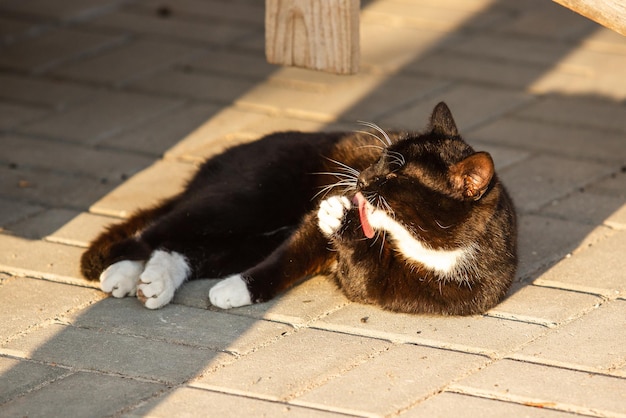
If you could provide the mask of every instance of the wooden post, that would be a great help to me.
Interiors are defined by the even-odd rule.
[[[622,0],[552,0],[598,23],[623,35],[626,36],[626,3]]]
[[[352,74],[358,72],[359,64],[359,20],[360,0],[266,0],[265,34],[266,56],[269,63],[302,67],[342,74]]]

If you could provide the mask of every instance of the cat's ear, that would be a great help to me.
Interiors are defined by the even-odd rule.
[[[429,127],[430,131],[436,134],[448,137],[455,137],[459,135],[457,127],[450,110],[445,102],[440,102],[435,107],[431,115]]]
[[[485,152],[478,152],[453,165],[450,169],[450,175],[453,186],[456,190],[464,199],[479,200],[487,190],[492,178],[494,174],[494,164],[490,155]]]

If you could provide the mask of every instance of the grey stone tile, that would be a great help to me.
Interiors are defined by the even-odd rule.
[[[211,104],[196,104],[175,109],[155,119],[150,119],[137,127],[101,141],[101,145],[122,150],[136,151],[155,156],[161,156],[169,149],[184,141],[189,137],[194,135],[204,124],[209,122],[220,110],[219,106]]]
[[[205,373],[197,382],[205,387],[221,391],[240,393],[249,396],[260,396],[267,399],[280,400],[287,399],[306,391],[326,381],[336,375],[363,362],[370,356],[385,349],[389,344],[382,341],[336,333],[309,329],[303,329],[237,360],[238,361],[209,373]]]
[[[173,12],[168,18],[159,17],[156,12],[150,14],[140,13],[116,12],[107,14],[89,23],[99,28],[110,28],[145,35],[159,36],[171,40],[183,41],[213,45],[226,45],[249,34],[258,28],[252,28],[247,25],[243,25],[225,22],[220,20],[198,20],[198,14],[189,19],[180,18],[179,2],[172,8]],[[162,4],[153,8],[156,11]]]
[[[81,286],[90,286],[89,282],[81,278],[78,265],[79,258],[84,250],[80,248],[41,241],[34,241],[2,234],[0,238],[0,269],[12,275],[27,276],[37,278],[43,278],[64,283],[77,284]]]
[[[297,325],[304,325],[349,303],[336,286],[323,276],[316,276],[298,285],[286,292],[265,303],[238,308],[232,311],[233,313],[280,322]]]
[[[293,327],[273,322],[256,320],[251,318],[219,312],[210,311],[178,305],[169,305],[157,311],[147,309],[134,298],[119,299],[109,298],[80,312],[75,312],[70,320],[73,325],[81,328],[104,329],[112,333],[130,336],[139,336],[187,346],[203,347],[216,351],[226,351],[238,354],[245,354],[291,331]]]
[[[41,105],[61,109],[72,104],[83,101],[96,92],[93,88],[65,81],[28,77],[11,74],[0,74],[0,97],[20,102],[31,103],[37,105]]]
[[[100,179],[78,176],[68,173],[60,173],[43,170],[29,169],[20,167],[16,169],[0,167],[0,190],[3,198],[49,207],[62,207],[80,210],[85,210],[93,203],[109,192],[120,181],[104,182]]]
[[[402,418],[437,417],[462,416],[466,418],[490,418],[513,417],[542,418],[572,418],[579,417],[579,414],[552,410],[537,405],[537,407],[511,402],[507,402],[491,399],[445,392],[441,394],[429,399],[413,408],[400,415]]]
[[[110,416],[120,412],[129,406],[137,404],[167,389],[165,385],[122,378],[121,377],[81,372],[62,379],[3,405],[3,413],[12,416],[44,417],[55,416]]]
[[[0,198],[0,231],[3,231],[5,227],[11,224],[27,218],[44,210],[44,207],[37,205],[18,201],[11,199]]]
[[[154,159],[139,155],[89,147],[58,141],[36,139],[18,135],[8,135],[2,138],[4,149],[1,158],[16,166],[22,166],[35,167],[54,171],[95,177],[99,179],[109,179],[113,182],[126,179],[152,163]]]
[[[2,54],[0,54],[0,68],[31,72],[42,72],[50,69],[70,59],[90,51],[94,51],[121,42],[123,38],[116,36],[86,32],[72,29],[58,28],[39,36],[26,39],[3,48]]]
[[[62,77],[99,83],[118,85],[123,84],[172,65],[191,55],[199,53],[200,49],[193,47],[177,44],[166,41],[158,41],[139,40],[121,45],[77,62],[70,63],[55,70],[54,74]]]
[[[47,321],[64,315],[81,307],[101,299],[103,296],[98,290],[62,284],[42,280],[19,277],[12,277],[2,284],[2,292],[0,292],[0,314],[4,319],[0,324],[0,333],[3,343],[10,337]]]
[[[66,369],[44,365],[27,361],[16,359],[0,357],[0,394],[0,405],[4,403],[47,382],[50,382],[70,372]]]
[[[246,53],[233,49],[227,49],[223,50],[212,50],[192,60],[188,60],[184,63],[184,67],[189,71],[206,72],[221,74],[229,76],[237,76],[254,78],[260,81],[279,70],[279,67],[268,63],[263,54],[259,53]],[[307,74],[313,74],[311,71]]]
[[[0,102],[0,130],[10,130],[19,126],[27,122],[39,119],[47,113],[46,110],[13,103],[6,103]],[[2,138],[3,142],[6,139]]]
[[[352,334],[384,339],[481,354],[504,354],[516,349],[547,331],[544,326],[483,316],[455,317],[443,317],[400,314],[384,311],[371,306],[351,304],[313,323],[313,327]]]
[[[604,224],[616,228],[626,229],[626,201],[623,197],[600,194],[586,188],[578,191],[546,207],[540,212],[553,216],[574,220],[578,222],[594,225],[600,225]]]
[[[390,416],[425,398],[438,392],[454,381],[485,366],[489,362],[489,358],[462,353],[404,344],[392,347],[378,356],[298,398],[291,402],[301,405],[307,405],[323,409],[328,408],[363,416]]]
[[[261,417],[320,418],[343,417],[343,414],[306,408],[293,405],[289,405],[258,399],[206,390],[196,387],[184,387],[176,389],[170,393],[150,401],[136,409],[123,415],[125,417],[142,417],[146,416],[167,418],[174,416],[181,416],[190,417],[206,415],[208,410],[212,416],[221,417],[240,417],[242,414]]]
[[[525,103],[532,100],[531,96],[515,91],[492,88],[480,87],[469,84],[455,84],[445,91],[441,92],[432,98],[418,102],[381,120],[385,125],[409,128],[414,128],[415,121],[422,121],[423,125],[428,119],[435,105],[440,101],[445,101],[451,109],[458,127],[462,135],[476,126],[495,119]]]
[[[477,130],[472,132],[472,136],[480,140],[496,144],[504,144],[529,150],[549,153],[562,156],[592,160],[603,160],[619,162],[623,161],[626,155],[623,144],[623,134],[613,132],[599,131],[598,129],[572,124],[565,126],[553,122],[545,121],[523,120],[515,118],[501,118]],[[578,117],[583,120],[582,116]]]
[[[45,236],[46,241],[62,244],[83,247],[87,247],[89,243],[104,231],[105,227],[121,221],[119,219],[82,212],[58,210],[50,210],[54,213],[59,212],[73,215],[62,224],[53,224],[58,227],[48,231]]]
[[[622,414],[626,411],[626,379],[622,379],[579,371],[552,367],[511,360],[501,360],[489,366],[452,386],[451,390],[469,394],[479,394],[485,397],[536,405],[549,405],[551,409],[559,409],[581,414],[604,415],[608,416]]]
[[[29,15],[34,15],[47,18],[52,18],[60,20],[75,20],[87,18],[109,10],[113,7],[122,3],[122,0],[58,0],[54,5],[45,0],[34,0],[27,3],[17,0],[8,0],[2,2],[1,8],[12,12],[23,13]]]
[[[71,210],[53,208],[44,210],[28,218],[12,224],[5,229],[7,233],[23,238],[32,239],[41,239],[45,237],[74,218],[79,212]]]
[[[537,339],[515,354],[516,358],[534,362],[545,363],[576,369],[587,369],[605,372],[612,370],[626,362],[626,348],[623,343],[626,339],[626,328],[619,325],[626,316],[626,301],[617,300],[602,304],[600,307],[577,319]]]
[[[615,172],[603,179],[589,186],[589,190],[595,193],[618,197],[626,200],[626,169],[622,168],[619,172]]]
[[[595,181],[614,171],[615,167],[605,164],[569,159],[558,156],[538,155],[500,171],[499,175],[511,193],[517,208],[523,212],[536,210],[547,204]]]
[[[616,231],[615,233],[577,252],[573,255],[563,260],[545,272],[537,279],[536,283],[544,283],[551,286],[579,289],[593,293],[606,294],[610,296],[623,295],[626,290],[626,283],[623,275],[626,265],[626,260],[623,256],[626,245],[626,231]]]
[[[131,93],[119,92],[102,92],[93,96],[92,100],[81,105],[73,107],[27,126],[22,131],[47,137],[61,138],[65,140],[86,143],[96,142],[130,127],[135,126],[145,120],[170,110],[182,104],[180,101]]]
[[[7,43],[14,42],[18,39],[37,32],[39,30],[44,26],[43,24],[39,26],[37,22],[31,21],[13,16],[0,16],[0,40]]]
[[[506,317],[541,324],[552,327],[575,318],[591,310],[603,301],[600,297],[584,293],[527,285],[513,291],[511,295],[496,307],[489,311],[489,315]]]
[[[155,205],[162,200],[173,196],[181,191],[186,183],[196,171],[196,167],[191,164],[172,161],[159,161],[131,178],[113,191],[97,201],[90,207],[90,211],[97,214],[120,217],[126,217],[137,209]]]
[[[99,329],[83,329],[70,326],[52,325],[32,332],[5,345],[2,350],[8,351],[18,356],[35,360],[54,363],[69,367],[118,374],[128,377],[148,379],[169,384],[179,384],[195,376],[215,357],[217,353],[206,349],[130,336],[113,334]]]
[[[237,22],[244,22],[249,26],[252,24],[263,25],[264,21],[264,11],[263,4],[255,1],[224,2],[219,0],[178,0],[174,9],[171,17],[180,16],[184,18],[192,16],[206,18],[210,20]],[[157,0],[145,0],[132,8],[144,11],[152,11],[163,5]]]

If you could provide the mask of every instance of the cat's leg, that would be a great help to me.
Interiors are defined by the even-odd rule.
[[[329,251],[329,238],[335,234],[343,225],[346,211],[351,208],[351,202],[344,196],[334,196],[322,202],[318,211],[307,214],[297,230],[267,258],[252,268],[240,274],[233,275],[216,284],[209,292],[209,298],[212,304],[223,309],[228,309],[266,301],[288,288],[298,281],[310,275],[329,271],[335,259],[332,251]]]

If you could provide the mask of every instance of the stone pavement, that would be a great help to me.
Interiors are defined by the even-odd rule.
[[[263,55],[263,3],[259,0],[0,0],[0,415],[5,417],[68,416],[284,416],[519,417],[626,416],[626,39],[547,0],[390,0],[362,1],[362,72],[349,77],[267,65]],[[78,259],[85,246],[103,226],[178,190],[200,160],[229,146],[275,130],[359,129],[356,120],[374,121],[385,127],[422,128],[434,103],[447,100],[468,142],[492,153],[501,176],[513,194],[521,216],[521,263],[517,281],[507,300],[484,316],[453,318],[399,315],[347,302],[323,277],[312,279],[270,303],[224,312],[208,306],[207,293],[213,281],[189,282],[172,304],[158,311],[145,310],[135,299],[109,299],[78,274]]]

